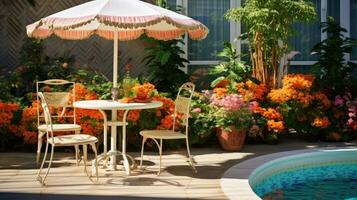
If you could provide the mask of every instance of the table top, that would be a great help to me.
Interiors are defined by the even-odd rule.
[[[159,101],[154,101],[146,103],[122,103],[117,101],[109,100],[85,100],[81,101],[77,101],[72,104],[76,108],[102,110],[127,110],[144,109],[148,109],[160,107],[164,104],[163,103]]]

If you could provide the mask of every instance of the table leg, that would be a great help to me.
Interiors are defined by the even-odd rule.
[[[104,120],[103,127],[104,137],[103,137],[104,153],[105,155],[107,152],[107,132],[108,132],[107,128],[108,126],[107,121],[107,117],[106,113],[102,110],[99,110],[100,112],[103,116],[103,122]]]
[[[130,175],[131,171],[130,169],[130,165],[127,158],[126,151],[126,123],[127,115],[129,111],[130,110],[125,110],[123,117],[122,136],[122,148],[123,164],[127,175]]]
[[[117,152],[117,129],[116,125],[112,125],[111,128],[111,152]],[[110,169],[112,170],[116,170],[116,157],[115,155],[111,155],[110,158]],[[112,117],[111,121],[117,121],[117,110],[112,110]]]
[[[101,156],[103,155],[107,155],[108,147],[108,123],[107,116],[105,112],[106,111],[100,110],[99,110],[103,117],[103,135],[104,133],[103,140],[103,154],[101,154]],[[105,158],[103,164],[103,168],[107,168],[108,166],[108,159]],[[100,157],[98,154],[98,156],[98,160]],[[101,158],[100,160],[102,160]],[[98,161],[99,164],[99,160]]]

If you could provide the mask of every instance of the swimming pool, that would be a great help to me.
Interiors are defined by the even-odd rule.
[[[249,177],[249,183],[253,190],[259,197],[267,199],[297,199],[301,200],[308,199],[322,199],[327,200],[350,199],[357,199],[357,149],[337,149],[333,150],[322,150],[310,153],[306,153],[284,157],[267,162],[254,170]]]

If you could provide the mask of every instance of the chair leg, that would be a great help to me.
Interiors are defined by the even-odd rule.
[[[142,144],[141,153],[140,168],[141,170],[142,168],[143,156],[145,143],[147,139],[148,138],[143,137]]]
[[[37,174],[37,179],[43,186],[44,184],[44,182],[41,176],[41,173],[45,162],[47,157],[48,147],[48,141],[46,144],[45,151],[42,163],[41,164],[40,168]]]
[[[42,145],[42,139],[43,135],[42,132],[39,131],[38,134],[38,140],[37,149],[36,162],[38,166],[39,164],[40,157]]]
[[[75,145],[75,154],[77,166],[79,166],[80,161],[79,156],[80,152],[79,147],[79,145]],[[80,134],[80,131],[75,131],[75,134]]]
[[[190,165],[191,166],[193,171],[195,172],[193,173],[197,173],[196,166],[195,168],[194,162],[193,160],[190,152],[188,139],[186,139],[186,145],[187,149],[188,161]]]
[[[159,160],[159,170],[157,175],[160,175],[161,171],[162,161],[162,139],[160,139],[159,152],[160,157]]]
[[[97,149],[95,143],[92,143],[91,146],[93,151],[95,155],[94,164],[95,168],[96,182],[98,182],[98,164],[97,155],[98,157],[97,153]],[[92,166],[93,168],[93,164],[92,162]]]
[[[43,184],[45,184],[45,180],[48,174],[49,173],[53,158],[54,152],[54,147],[55,146],[51,145],[51,154],[50,159],[46,173],[43,179]]]

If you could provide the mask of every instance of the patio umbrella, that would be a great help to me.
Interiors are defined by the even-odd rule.
[[[114,40],[113,79],[113,86],[117,88],[118,68],[118,41],[125,41],[137,39],[144,33],[148,36],[160,40],[169,40],[177,38],[183,34],[188,33],[189,37],[194,40],[200,40],[205,38],[208,33],[208,28],[201,23],[191,18],[151,4],[138,0],[94,0],[62,11],[41,19],[33,24],[27,26],[27,36],[42,39],[55,35],[63,39],[76,40],[86,39],[95,34],[103,38],[110,40]]]

